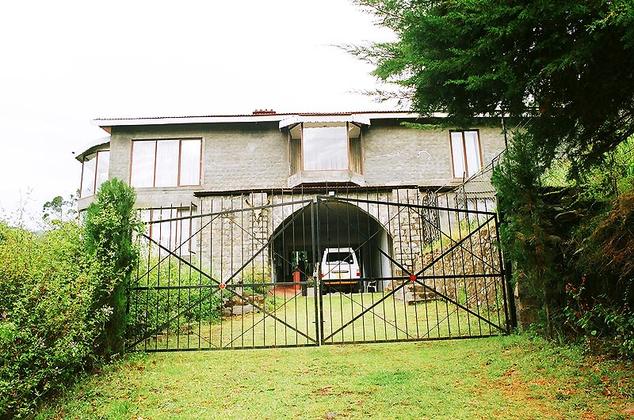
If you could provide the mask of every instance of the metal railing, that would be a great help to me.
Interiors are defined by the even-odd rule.
[[[497,216],[486,200],[465,207],[456,194],[428,194],[416,189],[360,189],[351,187],[331,192],[323,191],[258,192],[201,198],[195,205],[140,210],[148,229],[136,238],[142,256],[128,292],[129,350],[157,351],[304,346],[340,343],[373,342],[477,337],[505,333],[509,330],[506,284],[499,246]]]

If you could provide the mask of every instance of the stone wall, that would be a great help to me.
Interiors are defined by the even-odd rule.
[[[219,279],[227,279],[244,265],[249,263],[235,278],[246,281],[271,281],[271,247],[266,245],[267,241],[283,229],[283,224],[309,204],[299,202],[314,200],[318,195],[276,194],[259,192],[255,193],[206,197],[201,200],[197,208],[203,214],[213,214],[200,219],[198,227],[203,227],[199,235],[202,241],[202,266]],[[408,270],[418,269],[421,265],[420,255],[424,248],[439,238],[442,230],[447,231],[449,218],[459,223],[457,213],[447,211],[442,219],[439,210],[397,206],[397,203],[419,206],[428,203],[429,196],[414,189],[396,189],[377,193],[370,196],[366,193],[350,193],[338,196],[345,202],[345,198],[364,200],[361,202],[348,201],[349,204],[368,214],[382,226],[389,235],[391,247],[388,251],[396,261]],[[395,264],[392,268],[393,275],[403,275],[403,271]],[[349,246],[343,234],[341,246]],[[257,253],[257,257],[252,262],[248,261]],[[368,203],[364,201],[380,201],[381,203]],[[303,235],[310,236],[309,230]],[[350,216],[350,220],[354,221],[354,216]]]

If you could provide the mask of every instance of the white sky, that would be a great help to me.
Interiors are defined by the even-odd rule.
[[[172,115],[194,115],[220,113],[249,113],[258,108],[274,108],[277,112],[387,109],[389,105],[375,103],[373,99],[354,92],[377,87],[369,66],[332,45],[393,39],[391,32],[373,25],[374,19],[349,0],[213,1],[153,1],[112,0],[108,1],[22,0],[0,2],[0,217],[15,218],[17,209],[26,206],[31,220],[39,216],[43,202],[57,195],[67,196],[78,188],[80,167],[73,155],[107,134],[90,122],[97,117]]]

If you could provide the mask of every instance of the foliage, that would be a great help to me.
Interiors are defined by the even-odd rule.
[[[631,347],[634,339],[633,290],[634,232],[631,227],[634,223],[634,197],[627,158],[611,167],[607,165],[616,156],[623,156],[623,145],[619,146],[609,158],[589,169],[582,180],[569,181],[553,186],[558,183],[543,184],[544,177],[552,182],[553,167],[557,171],[566,171],[566,166],[547,165],[535,158],[533,138],[527,132],[516,135],[493,178],[504,219],[501,228],[502,243],[507,254],[513,262],[513,278],[520,286],[520,294],[524,303],[542,309],[541,317],[527,320],[545,326],[547,335],[570,338],[583,337],[589,348],[627,357],[634,357]]]
[[[634,190],[630,190],[617,198],[607,207],[607,211],[601,209],[597,215],[579,224],[572,236],[569,247],[575,251],[570,258],[571,269],[579,274],[566,285],[568,301],[564,309],[566,319],[574,330],[584,334],[590,347],[634,359]]]
[[[133,198],[128,187],[116,182],[104,183],[96,201],[100,204],[90,209],[87,226],[81,226],[75,222],[51,221],[51,229],[39,235],[0,223],[0,417],[29,417],[41,401],[74,381],[80,371],[96,366],[105,358],[113,354],[110,332],[118,310],[115,295],[121,284],[125,284],[128,266],[134,262],[134,252],[122,231],[131,227],[130,213],[125,211]],[[129,200],[123,204],[119,201],[123,196]]]
[[[574,181],[581,197],[585,199],[600,201],[610,200],[618,195],[634,188],[634,136],[620,144],[612,151],[608,152],[601,161],[579,174]]]
[[[575,236],[576,248],[584,255],[577,264],[579,269],[587,273],[594,273],[599,277],[612,279],[611,283],[606,290],[602,290],[600,294],[619,292],[633,293],[630,289],[633,285],[634,279],[634,188],[616,198],[607,212],[603,212],[580,227]],[[634,296],[629,296],[631,300]]]
[[[354,54],[375,64],[374,74],[380,79],[400,85],[410,97],[414,109],[425,115],[440,111],[449,113],[445,124],[468,127],[473,124],[474,117],[504,115],[519,127],[503,160],[493,175],[503,221],[501,237],[506,252],[513,262],[514,278],[541,310],[541,318],[549,335],[566,333],[564,312],[568,307],[564,284],[579,288],[582,277],[587,279],[585,293],[601,305],[592,319],[610,319],[601,334],[613,335],[620,316],[626,326],[632,309],[627,305],[629,289],[620,287],[625,280],[616,273],[630,272],[623,260],[633,257],[626,250],[632,233],[624,222],[629,220],[622,204],[611,213],[612,200],[632,189],[634,169],[631,137],[634,132],[634,3],[629,0],[601,0],[593,2],[559,1],[539,1],[359,0],[380,19],[380,23],[394,30],[398,37],[396,41],[348,49]],[[604,290],[609,301],[600,301]],[[585,327],[576,330],[584,334]]]
[[[606,296],[593,297],[594,303],[587,303],[585,294],[586,290],[583,284],[578,288],[568,284],[567,291],[569,298],[569,303],[564,309],[564,313],[572,328],[578,331],[579,335],[584,337],[586,347],[594,352],[605,353],[632,359],[634,355],[634,317],[628,307],[618,308],[608,303]]]
[[[241,279],[241,283],[254,290],[258,294],[265,294],[270,289],[272,280],[271,279],[271,275],[265,271],[262,267],[259,267],[255,264],[251,264],[245,268],[242,272]]]
[[[94,308],[108,307],[112,309],[112,314],[103,330],[99,342],[104,347],[98,351],[109,356],[122,351],[126,324],[125,315],[125,293],[130,280],[130,276],[138,257],[138,252],[132,240],[132,231],[140,229],[140,223],[137,219],[134,208],[135,196],[134,190],[116,178],[102,183],[94,202],[88,207],[84,224],[85,234],[85,243],[87,255],[92,260],[93,272],[99,279],[100,288],[93,295]]]
[[[0,417],[11,416],[27,416],[42,399],[72,380],[79,370],[94,363],[96,359],[93,347],[101,325],[108,318],[108,310],[92,310],[92,295],[99,286],[90,269],[90,263],[83,253],[83,241],[80,227],[71,222],[56,224],[55,228],[39,237],[21,229],[0,225],[0,327]]]
[[[543,318],[549,331],[552,329],[550,312],[554,303],[553,299],[562,288],[556,268],[556,249],[559,238],[553,235],[547,214],[546,205],[541,193],[540,178],[546,167],[538,158],[531,135],[527,133],[517,133],[494,173],[492,181],[498,194],[498,206],[504,210],[513,210],[504,212],[504,219],[500,229],[501,241],[507,255],[513,262],[514,281],[521,284],[526,297],[537,302],[539,306],[544,308]]]
[[[478,114],[499,115],[501,110],[512,118],[527,119],[525,129],[533,135],[543,154],[553,156],[556,151],[564,152],[574,166],[585,165],[601,160],[603,155],[634,133],[634,30],[634,3],[628,0],[602,0],[593,2],[561,1],[516,1],[502,2],[491,0],[459,1],[439,0],[359,0],[360,4],[374,12],[383,24],[394,30],[398,37],[397,41],[350,48],[351,52],[376,64],[375,75],[385,81],[397,83],[410,92],[414,109],[427,114],[436,111],[448,111],[452,124],[465,125]]]

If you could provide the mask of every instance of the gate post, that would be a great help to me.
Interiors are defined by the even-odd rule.
[[[507,313],[507,329],[509,333],[513,330],[517,328],[517,315],[514,297],[514,292],[512,286],[512,262],[506,258],[505,258],[501,248],[501,241],[499,231],[499,224],[503,222],[503,212],[498,210],[495,219],[495,223],[498,246],[499,258],[501,265],[501,271],[503,282],[503,288],[505,303],[505,310]],[[496,205],[496,210],[500,207]],[[498,214],[499,216],[499,223],[498,220]]]
[[[321,295],[319,245],[319,198],[315,197],[311,203],[311,239],[313,262],[314,287],[315,305],[315,325],[316,341],[318,346],[322,345],[323,331],[323,305]]]

